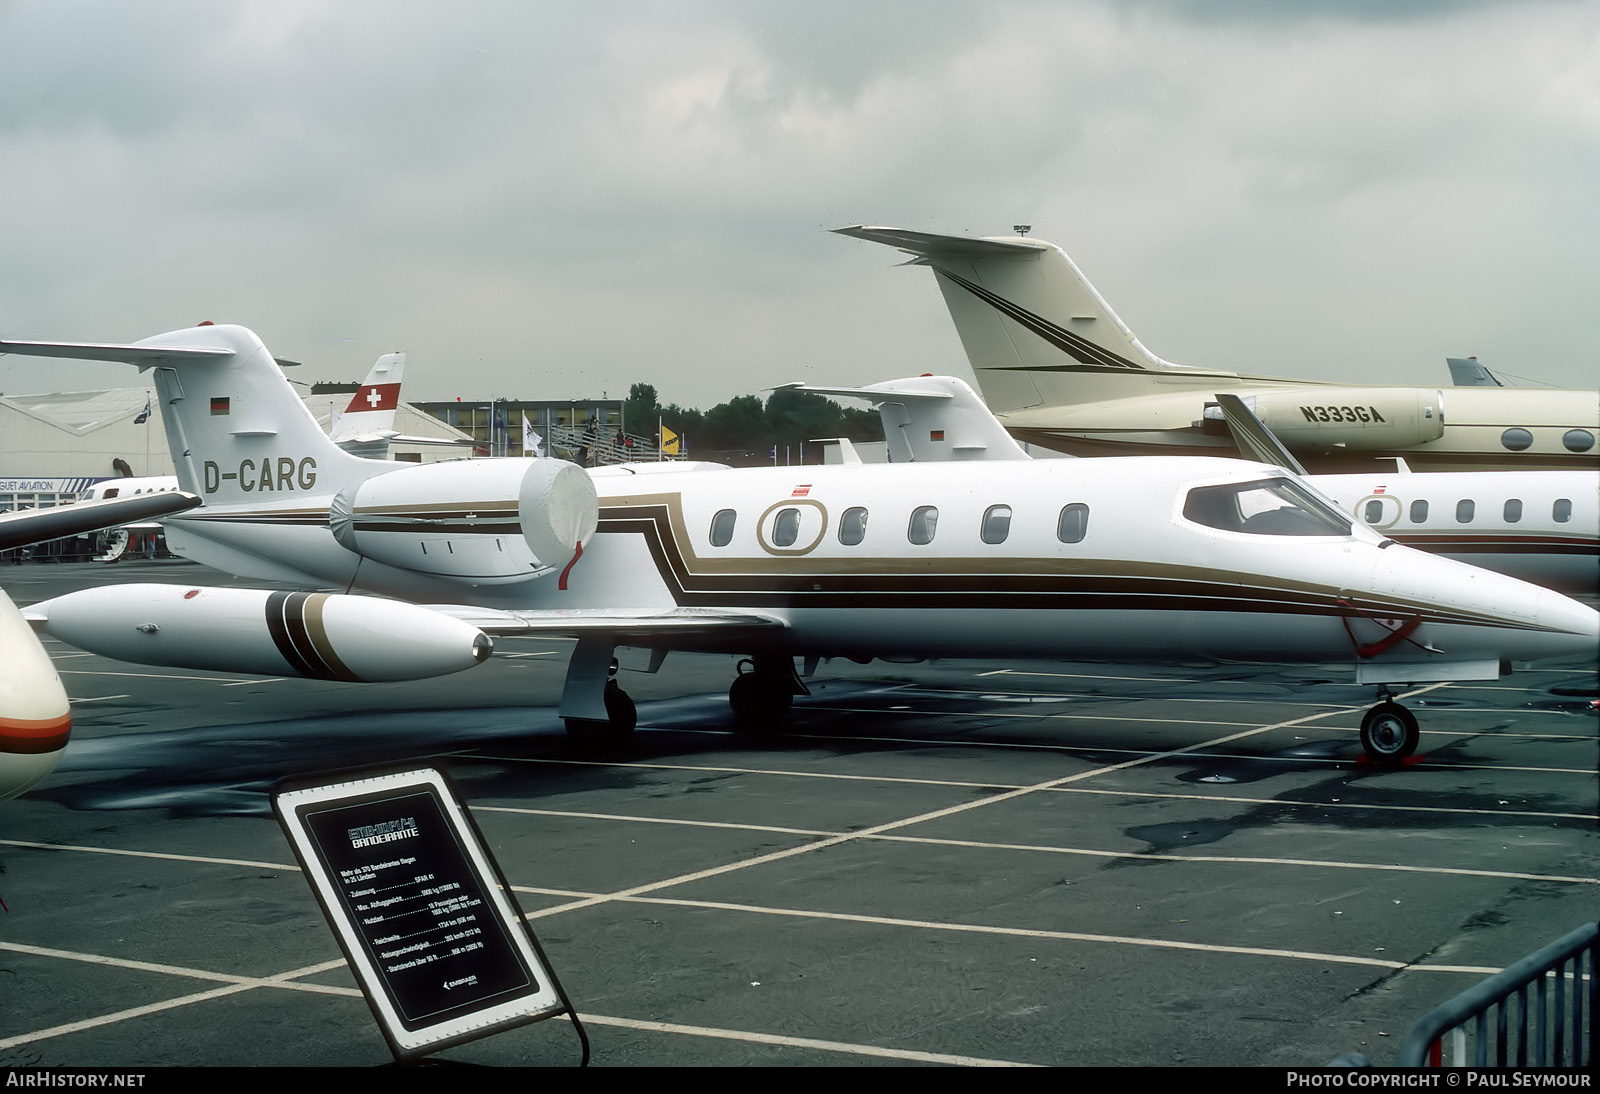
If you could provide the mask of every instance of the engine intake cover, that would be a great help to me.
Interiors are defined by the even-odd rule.
[[[400,569],[442,577],[492,583],[524,580],[561,569],[593,534],[598,524],[598,500],[593,482],[584,470],[562,459],[542,458],[453,461],[396,470],[367,480],[339,494],[330,507],[330,526],[337,541],[350,551]]]

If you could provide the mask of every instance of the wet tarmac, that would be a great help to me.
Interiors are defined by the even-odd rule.
[[[628,746],[600,753],[570,743],[553,711],[570,643],[504,639],[488,664],[456,676],[400,685],[343,685],[128,666],[48,643],[74,703],[74,738],[60,769],[35,791],[0,808],[0,1066],[377,1065],[389,1052],[270,811],[268,788],[284,776],[415,759],[451,772],[589,1031],[595,1066],[952,1064],[1316,1066],[1350,1050],[1392,1064],[1407,1028],[1429,1008],[1600,913],[1595,664],[1581,661],[1513,675],[1492,685],[1428,686],[1409,699],[1423,726],[1422,754],[1398,769],[1363,761],[1356,728],[1372,693],[1306,670],[976,662],[823,666],[778,738],[736,736],[725,699],[733,658],[673,654],[660,674],[622,673],[641,722]],[[189,563],[127,562],[112,566],[8,566],[0,580],[24,604],[97,582],[233,583]],[[557,1019],[444,1051],[449,1060],[500,1065],[563,1065],[579,1059],[571,1026]]]

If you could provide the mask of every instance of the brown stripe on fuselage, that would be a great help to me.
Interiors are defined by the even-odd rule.
[[[706,558],[696,553],[683,516],[680,494],[656,494],[602,499],[599,531],[642,535],[660,574],[683,606],[805,607],[1136,609],[1283,613],[1335,617],[1352,615],[1326,588],[1308,583],[1241,572],[1129,560],[997,556],[993,558],[908,557]],[[1467,623],[1517,629],[1539,629],[1535,624],[1398,598],[1346,592],[1361,613],[1378,617],[1421,616],[1425,621]]]

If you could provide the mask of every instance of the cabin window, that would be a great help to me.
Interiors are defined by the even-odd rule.
[[[1370,525],[1375,525],[1381,522],[1383,515],[1383,502],[1379,499],[1370,499],[1364,507],[1363,520]]]
[[[1596,444],[1594,434],[1587,430],[1581,429],[1574,429],[1566,432],[1562,437],[1564,447],[1573,452],[1586,452]]]
[[[1522,517],[1523,505],[1520,499],[1509,499],[1504,503],[1503,512],[1504,521],[1508,523],[1518,523]]]
[[[1462,499],[1456,504],[1455,517],[1458,523],[1469,523],[1473,520],[1475,512],[1475,502],[1471,499]]]
[[[107,489],[102,498],[109,499],[118,497],[120,488],[114,487]]]
[[[1080,503],[1073,503],[1063,507],[1058,518],[1057,536],[1060,542],[1069,544],[1081,542],[1086,535],[1089,510],[1087,505]]]
[[[863,507],[853,507],[844,511],[839,521],[838,538],[840,543],[849,546],[858,545],[863,541],[867,525],[868,511]]]
[[[712,519],[710,530],[710,542],[712,546],[723,547],[729,544],[733,536],[737,515],[735,510],[725,509],[717,512]]]
[[[938,516],[938,509],[933,506],[921,506],[912,512],[908,527],[908,539],[912,544],[925,545],[932,542],[935,535]]]
[[[1007,539],[1013,510],[1007,505],[996,505],[988,508],[984,513],[981,526],[981,539],[986,544],[1001,544]]]
[[[1428,517],[1429,507],[1428,501],[1420,499],[1412,502],[1409,511],[1409,518],[1412,523],[1425,523]]]
[[[1572,514],[1572,503],[1570,499],[1558,499],[1553,503],[1552,514],[1554,521],[1561,523],[1569,522]]]
[[[1528,430],[1520,427],[1514,427],[1506,430],[1502,433],[1501,440],[1502,446],[1511,451],[1524,451],[1533,445],[1533,436]]]
[[[798,536],[800,520],[799,509],[791,507],[780,511],[774,521],[772,541],[775,547],[791,547],[795,542]]]
[[[1190,489],[1184,505],[1183,516],[1196,523],[1221,530],[1251,534],[1287,536],[1348,536],[1351,530],[1350,521],[1309,490],[1288,479],[1276,478]]]

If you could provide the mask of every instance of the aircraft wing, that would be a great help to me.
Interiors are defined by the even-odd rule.
[[[707,638],[732,639],[748,635],[770,635],[789,626],[784,620],[758,613],[679,607],[658,610],[614,609],[592,609],[502,610],[466,605],[427,605],[430,609],[468,623],[491,635],[548,635],[578,638],[605,635],[622,645],[634,641],[674,639],[694,640]]]
[[[22,510],[0,514],[0,549],[6,549],[134,522],[148,520],[194,508],[202,503],[198,496],[180,491],[167,491],[155,493],[88,502],[79,502],[50,508]]]

